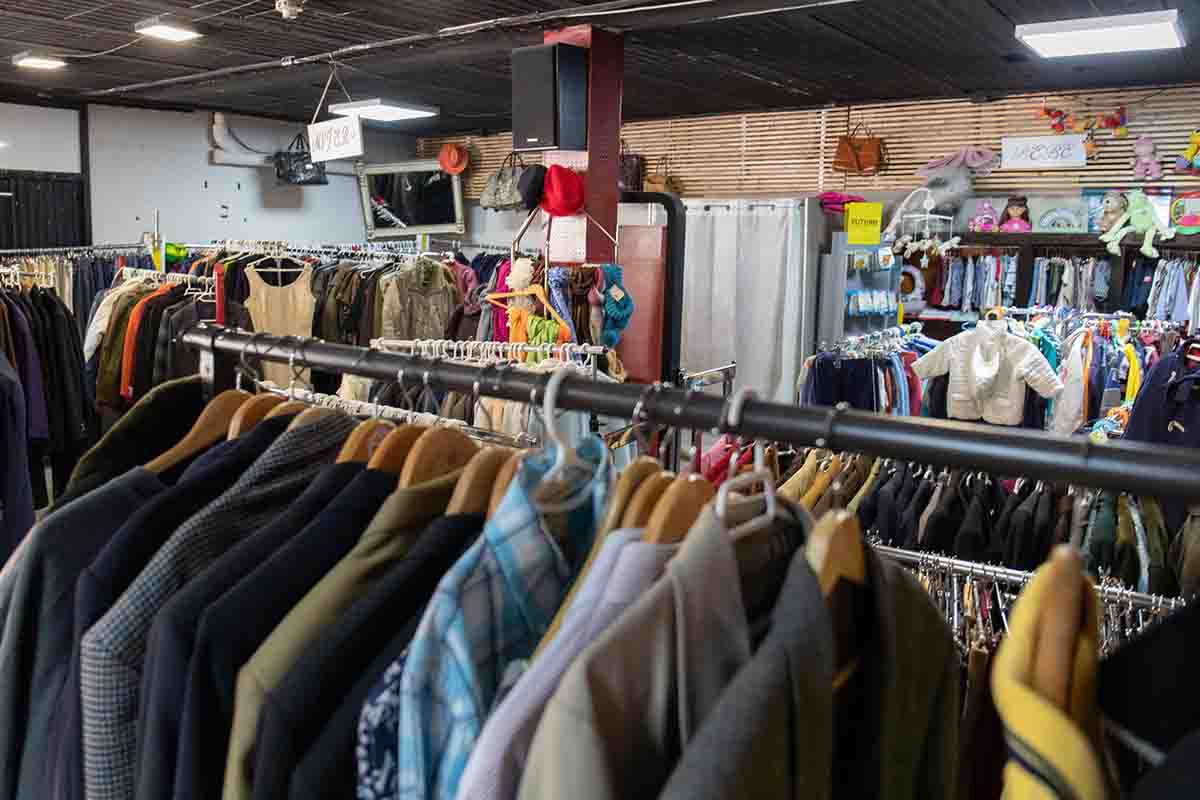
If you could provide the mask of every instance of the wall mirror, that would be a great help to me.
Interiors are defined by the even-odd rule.
[[[382,164],[356,165],[360,188],[363,213],[368,240],[372,240],[441,233],[465,233],[465,223],[461,177],[442,171],[436,158]]]

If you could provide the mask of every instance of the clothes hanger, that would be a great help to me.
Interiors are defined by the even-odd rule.
[[[515,297],[532,296],[540,302],[549,316],[563,329],[570,329],[565,321],[554,309],[540,283],[535,283],[523,290],[488,294],[485,299],[493,305],[500,308],[507,308],[507,305],[499,301]]]
[[[399,482],[400,487],[412,487],[441,477],[466,466],[479,451],[478,446],[464,434],[451,427],[428,427],[415,441],[404,463]],[[430,375],[427,370],[424,374],[424,387],[432,392],[429,381]]]
[[[516,452],[502,447],[486,447],[478,450],[468,463],[458,481],[446,511],[447,516],[457,514],[486,514],[489,508],[492,492],[501,471]]]
[[[817,578],[830,611],[835,637],[836,664],[838,668],[834,681],[834,689],[844,685],[857,666],[855,621],[859,618],[863,592],[866,588],[866,573],[863,537],[856,515],[840,510],[827,513],[815,526],[805,546],[805,555]]]
[[[230,423],[228,433],[228,439],[233,440],[247,432],[268,415],[271,410],[285,402],[285,397],[272,393],[263,393],[252,397],[238,409]],[[236,387],[240,390],[243,373],[250,373],[252,382],[257,383],[257,376],[245,360],[247,349],[253,344],[256,334],[252,334],[251,338],[242,349]]]
[[[542,413],[546,437],[554,446],[555,462],[539,483],[534,492],[534,499],[540,511],[553,513],[570,511],[587,502],[589,495],[572,486],[570,476],[587,474],[583,485],[590,481],[595,469],[579,457],[572,445],[563,438],[557,428],[556,403],[560,387],[573,368],[567,365],[556,368],[547,381],[544,395]],[[531,414],[537,407],[536,388],[531,391],[530,406]],[[561,502],[560,498],[569,498]]]
[[[398,425],[383,439],[368,462],[368,469],[379,470],[399,477],[402,472],[408,456],[417,440],[426,430],[425,426],[410,423]],[[404,410],[412,412],[412,403],[404,387],[404,369],[398,370],[397,381],[404,403]]]
[[[369,419],[358,424],[347,439],[337,457],[336,463],[368,463],[375,452],[386,438],[396,428],[393,424],[385,420],[379,419]]]
[[[621,518],[620,528],[647,528],[657,504],[676,479],[676,474],[670,471],[660,470],[643,480],[631,498]]]
[[[675,477],[654,506],[653,512],[646,523],[643,541],[658,544],[674,544],[682,541],[704,508],[716,494],[716,490],[703,476],[686,471]],[[729,432],[728,426],[723,426],[725,433]]]
[[[232,419],[237,411],[252,396],[247,392],[234,389],[219,393],[207,404],[185,437],[175,445],[146,464],[144,469],[157,475],[181,464],[200,453],[214,444],[225,439]]]

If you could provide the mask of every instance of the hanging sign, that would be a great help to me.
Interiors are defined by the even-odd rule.
[[[364,152],[361,119],[357,116],[347,116],[309,125],[307,130],[312,162],[318,162],[362,156]]]
[[[845,225],[847,233],[847,244],[852,245],[880,245],[883,207],[882,203],[857,202],[845,204]]]
[[[1002,148],[1001,169],[1028,170],[1040,170],[1074,168],[1086,166],[1087,155],[1084,143],[1085,137],[1081,135],[1049,135],[1026,137],[1004,137],[1001,141]]]

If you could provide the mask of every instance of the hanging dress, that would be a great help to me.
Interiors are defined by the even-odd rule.
[[[275,286],[266,282],[256,268],[248,267],[245,272],[250,288],[250,294],[245,304],[251,315],[256,331],[282,336],[287,335],[311,339],[315,302],[312,291],[312,267],[306,266],[292,282],[282,286]],[[263,362],[262,369],[263,377],[283,387],[287,387],[292,378],[291,370],[287,364]],[[297,371],[297,379],[310,386],[309,370]]]

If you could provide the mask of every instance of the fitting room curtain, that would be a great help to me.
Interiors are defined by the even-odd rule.
[[[802,254],[804,216],[797,200],[735,200],[697,199],[687,201],[687,234],[681,365],[690,372],[722,366],[732,361],[738,361],[737,387],[747,386],[758,390],[762,399],[792,403],[800,361]]]

